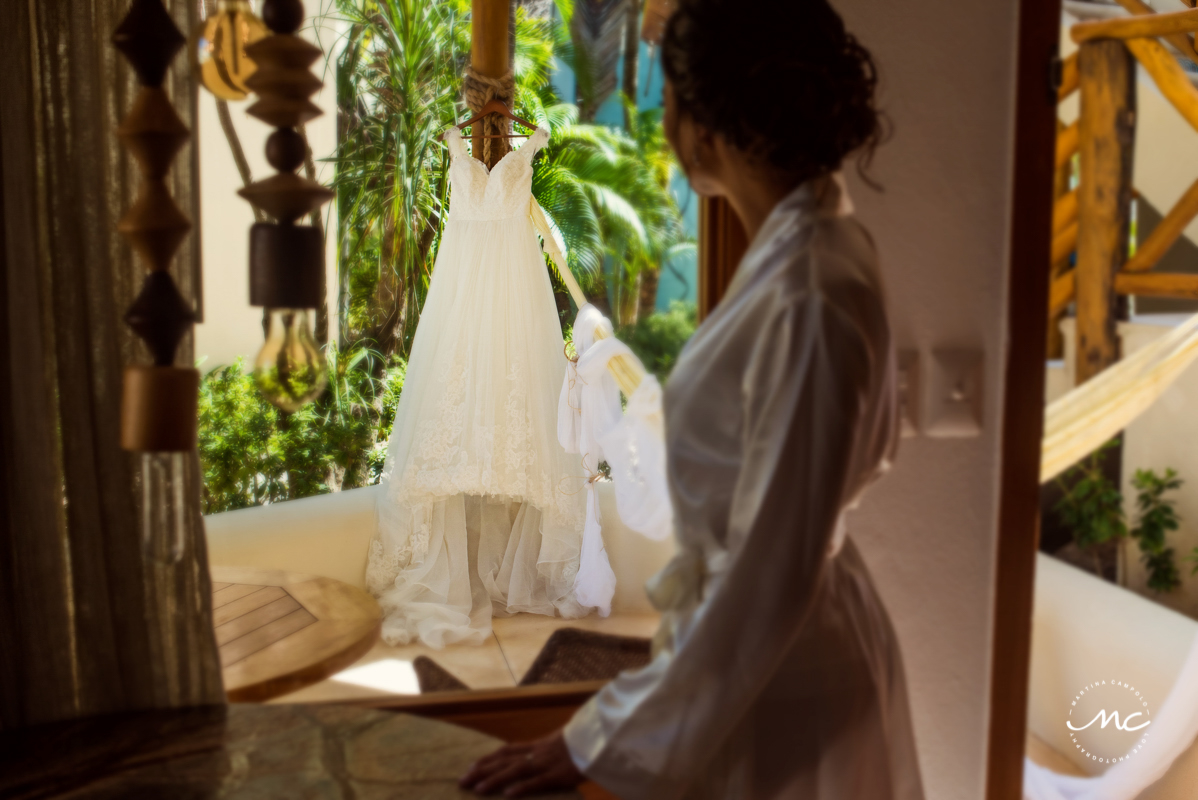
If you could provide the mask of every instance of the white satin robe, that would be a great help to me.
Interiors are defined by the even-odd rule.
[[[644,669],[623,674],[598,693],[567,725],[564,735],[573,759],[584,773],[625,800],[684,798],[842,800],[923,800],[899,644],[866,568],[844,526],[844,514],[889,464],[898,435],[894,354],[873,243],[853,217],[839,177],[801,185],[775,208],[744,258],[725,297],[685,347],[665,391],[667,466],[680,554],[647,587],[663,616],[652,662]]]

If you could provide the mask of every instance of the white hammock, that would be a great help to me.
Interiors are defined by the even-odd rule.
[[[1041,483],[1046,483],[1124,429],[1160,397],[1198,356],[1198,315],[1194,315],[1165,335],[1115,364],[1052,403],[1046,408],[1041,467]]]

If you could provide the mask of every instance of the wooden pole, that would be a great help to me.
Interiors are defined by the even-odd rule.
[[[1077,23],[1070,28],[1070,35],[1074,42],[1079,43],[1104,39],[1120,39],[1125,40],[1163,37],[1172,38],[1176,35],[1184,35],[1198,30],[1198,9],[1177,12],[1145,14],[1141,16],[1121,17]],[[1185,54],[1183,39],[1178,41],[1178,48]]]
[[[1076,383],[1081,384],[1117,360],[1119,352],[1116,330],[1118,296],[1115,291],[1115,277],[1126,261],[1128,253],[1135,114],[1135,61],[1121,41],[1098,40],[1082,43],[1079,55],[1081,94],[1080,139],[1079,224],[1077,258],[1077,332]]]
[[[499,78],[508,72],[512,57],[509,35],[512,0],[472,0],[471,35],[471,65],[475,72],[484,77]],[[472,136],[473,153],[479,158],[484,151],[483,125],[473,125]],[[497,154],[487,166],[491,168],[499,158]]]
[[[741,259],[747,250],[749,242],[743,226],[730,205],[724,198],[701,198],[699,229],[699,265],[698,316],[701,321],[716,307],[729,285]]]

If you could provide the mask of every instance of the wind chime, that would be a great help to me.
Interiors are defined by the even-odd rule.
[[[266,141],[266,159],[279,173],[241,189],[238,194],[275,220],[253,224],[250,236],[250,304],[268,309],[266,340],[255,361],[254,378],[265,397],[282,410],[293,411],[319,396],[327,381],[325,360],[312,334],[312,312],[324,304],[324,242],[321,228],[297,223],[331,200],[335,193],[317,183],[294,173],[304,162],[308,144],[297,128],[323,113],[309,98],[322,87],[322,82],[308,70],[322,52],[295,34],[305,17],[301,0],[266,0],[262,7],[263,21],[274,34],[246,46],[245,51],[258,67],[244,83],[260,97],[246,112],[277,128]]]
[[[202,85],[220,100],[242,100],[252,91],[260,98],[246,112],[277,128],[266,143],[267,160],[280,174],[244,187],[238,194],[275,221],[255,224],[250,231],[250,304],[266,308],[266,341],[255,360],[253,377],[263,395],[278,408],[289,412],[318,397],[327,382],[325,358],[312,334],[312,311],[322,306],[325,298],[323,233],[318,227],[295,224],[335,196],[317,183],[295,174],[307,155],[307,141],[297,128],[323,113],[309,98],[323,85],[308,69],[320,56],[322,51],[295,35],[305,17],[301,0],[266,0],[262,8],[263,20],[254,15],[247,0],[221,0],[214,14],[198,26],[193,35],[194,67]]]
[[[124,235],[148,270],[143,287],[126,314],[125,321],[146,344],[154,363],[126,366],[123,377],[120,442],[124,449],[142,453],[143,543],[147,556],[173,562],[181,557],[186,526],[183,498],[184,454],[196,448],[199,370],[175,365],[178,345],[196,318],[188,302],[182,297],[168,269],[192,224],[174,202],[165,180],[175,156],[189,138],[189,131],[175,111],[163,85],[169,65],[186,40],[159,0],[132,0],[129,11],[114,33],[113,43],[131,65],[141,86],[133,105],[116,132],[135,159],[143,175],[137,199],[118,223],[118,231]]]

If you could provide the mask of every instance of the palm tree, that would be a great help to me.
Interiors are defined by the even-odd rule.
[[[456,118],[464,39],[469,27],[463,23],[462,3],[418,0],[337,0],[337,11],[349,27],[346,45],[338,64],[339,139],[335,181],[341,230],[340,311],[343,328],[351,338],[369,340],[381,353],[406,352],[428,284],[448,191],[448,156],[436,136]]]

